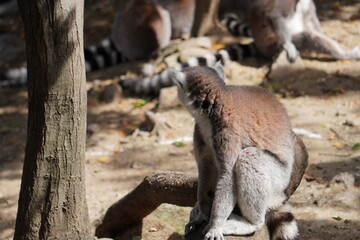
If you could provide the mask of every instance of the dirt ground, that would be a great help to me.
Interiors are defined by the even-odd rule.
[[[251,64],[241,65],[235,62],[226,67],[227,82],[234,84],[260,84],[275,92],[287,110],[294,128],[302,137],[309,152],[309,166],[300,187],[290,199],[303,239],[310,240],[360,240],[360,150],[353,147],[360,142],[360,61],[330,61],[326,58],[301,59],[292,65],[281,62],[281,57],[271,73],[271,79],[265,79],[267,67]],[[143,178],[156,170],[174,170],[196,175],[196,166],[193,155],[191,137],[194,122],[184,108],[168,100],[154,99],[148,102],[141,99],[121,97],[110,103],[101,102],[90,93],[88,103],[88,123],[86,157],[86,181],[88,206],[91,223],[93,230],[109,206],[137,186]],[[24,88],[0,89],[0,239],[12,239],[13,235],[26,137],[27,107],[27,94]],[[340,42],[343,47],[349,48],[360,44],[360,4],[357,0],[349,1],[317,0],[318,13],[325,33]],[[182,239],[184,228],[190,209],[164,204],[145,219],[141,231],[129,239],[173,240]],[[86,44],[94,43],[108,34],[110,22],[116,11],[122,7],[122,2],[87,0],[86,5],[85,32]],[[21,36],[21,25],[15,13],[0,19],[0,34],[12,32]],[[90,75],[89,79],[109,79],[107,69]],[[150,131],[154,124],[149,122],[146,116],[151,111],[155,120],[155,128]],[[164,96],[170,97],[174,95],[173,88],[163,92]],[[23,64],[20,57],[12,60],[14,64]],[[92,88],[92,82],[87,85]],[[110,81],[101,81],[105,84]]]

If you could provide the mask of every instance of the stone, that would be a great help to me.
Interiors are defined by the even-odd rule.
[[[177,91],[178,91],[176,86],[172,86],[174,87],[165,88],[161,89],[159,99],[159,108],[164,108],[162,109],[177,107],[182,104],[179,102]]]

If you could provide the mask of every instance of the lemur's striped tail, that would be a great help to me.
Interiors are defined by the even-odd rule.
[[[117,48],[111,39],[104,39],[97,45],[93,45],[84,49],[85,60],[86,72],[89,72],[97,70],[116,65],[122,63],[127,62],[127,60]]]
[[[277,209],[269,212],[267,215],[267,225],[269,229],[271,240],[301,240],[301,238],[298,229],[297,223],[292,213],[291,212],[291,208],[289,204],[285,203],[284,205]]]
[[[85,64],[86,72],[89,72],[101,69],[119,64],[127,61],[125,57],[118,51],[111,39],[104,39],[97,45],[93,45],[84,49],[85,60]],[[16,87],[25,86],[27,83],[27,70],[26,66],[21,68],[16,68],[7,70],[4,74],[0,74],[0,87]]]
[[[226,26],[229,31],[232,35],[237,36],[252,37],[252,33],[250,28],[248,24],[243,20],[240,19],[237,15],[233,14],[226,14],[222,20],[221,21],[222,24]]]
[[[176,68],[177,70],[181,70],[187,67],[200,66],[213,66],[217,61],[221,61],[222,64],[225,65],[232,61],[239,61],[245,58],[251,57],[256,55],[256,49],[253,43],[244,45],[237,43],[238,44],[231,45],[219,50],[214,54],[209,53],[201,57],[192,57],[186,62],[179,63],[179,64]],[[131,96],[158,96],[162,88],[173,86],[173,82],[169,77],[167,69],[161,72],[150,77],[131,79],[126,79],[119,82],[124,92]]]

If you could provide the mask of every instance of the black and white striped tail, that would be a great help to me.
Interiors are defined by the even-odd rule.
[[[224,24],[232,35],[237,36],[252,37],[252,33],[250,28],[248,24],[244,21],[234,14],[226,14],[222,20],[221,21],[222,24]]]
[[[179,64],[176,68],[177,70],[181,70],[187,67],[200,66],[213,66],[217,61],[221,61],[222,64],[225,65],[232,61],[240,61],[245,58],[252,57],[256,55],[256,50],[254,44],[250,44],[244,45],[238,43],[224,48],[219,50],[214,54],[209,53],[201,57],[194,57],[190,58],[187,62],[183,62]],[[124,92],[131,96],[158,96],[162,88],[173,86],[173,82],[169,77],[167,69],[161,72],[150,77],[131,79],[126,79],[119,82]]]
[[[286,203],[283,206],[276,210],[274,210],[268,213],[267,218],[267,225],[269,229],[271,240],[301,240],[296,220],[291,212],[290,205]]]
[[[115,45],[112,41],[111,39],[104,39],[99,43],[101,44],[91,46],[84,49],[85,60],[86,72],[89,72],[97,70],[102,69],[122,63],[127,62],[127,60],[122,54],[120,51],[118,51]]]
[[[100,44],[91,46],[84,49],[85,60],[85,64],[86,72],[90,72],[119,64],[127,61],[125,57],[118,51],[113,43],[110,39],[105,39],[100,42]],[[8,69],[5,73],[0,75],[0,87],[19,87],[27,85],[27,70],[26,66],[21,68]]]

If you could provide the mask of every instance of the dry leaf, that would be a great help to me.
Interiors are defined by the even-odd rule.
[[[344,60],[339,62],[342,64],[348,64],[352,62],[353,61],[348,60]]]
[[[332,144],[334,147],[341,148],[345,145],[343,143],[338,141],[339,142],[335,142]]]
[[[97,99],[89,99],[88,102],[88,104],[93,105],[95,105],[99,103]]]
[[[109,163],[110,162],[110,158],[106,156],[104,156],[97,159],[97,160],[102,163]]]
[[[213,47],[217,50],[224,48],[224,45],[220,43],[215,43],[214,42]]]
[[[304,177],[308,182],[313,181],[317,178],[315,176],[311,174],[306,172],[304,175]]]
[[[313,168],[311,169],[317,168],[317,164],[311,164],[310,163],[309,168]]]
[[[126,136],[126,133],[123,131],[117,131],[118,135],[122,136]]]
[[[336,135],[337,134],[331,133],[329,135],[328,133],[328,138],[329,140],[333,140],[337,138]]]
[[[265,75],[261,73],[257,76],[261,79],[264,79],[265,77]]]
[[[132,131],[137,129],[137,126],[133,125],[127,125],[126,124],[125,129],[128,130]]]

